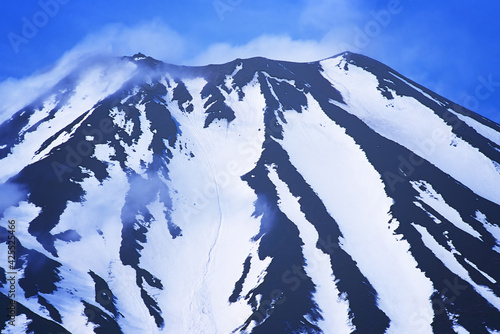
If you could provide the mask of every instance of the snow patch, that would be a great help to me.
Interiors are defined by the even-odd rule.
[[[316,291],[313,298],[321,311],[324,319],[319,321],[317,325],[326,333],[333,329],[338,333],[350,333],[356,330],[349,316],[349,303],[341,295],[335,283],[335,277],[331,268],[330,257],[315,246],[319,239],[319,235],[314,226],[306,218],[304,214],[300,209],[300,205],[297,198],[292,195],[286,183],[280,179],[274,166],[267,166],[270,179],[276,187],[280,201],[279,206],[282,212],[292,221],[296,224],[299,230],[300,237],[304,243],[302,247],[306,263],[305,272],[312,280],[316,287]]]
[[[359,118],[375,131],[386,138],[400,144],[428,161],[466,186],[478,195],[500,205],[500,176],[491,160],[463,139],[455,135],[451,126],[447,124],[432,110],[428,108],[412,97],[396,95],[392,101],[393,108],[386,108],[387,99],[383,97],[378,89],[379,83],[376,77],[371,73],[353,64],[349,64],[349,70],[345,71],[339,63],[346,62],[338,57],[325,60],[321,62],[323,76],[342,94],[345,104],[332,100],[330,102]]]
[[[492,237],[496,239],[496,242],[499,247],[500,245],[500,227],[489,222],[486,215],[480,211],[478,210],[477,210],[474,217],[472,217],[481,223],[482,223],[485,229],[490,233]]]
[[[430,184],[425,181],[410,181],[413,187],[420,195],[418,199],[422,201],[428,205],[449,221],[451,223],[458,228],[472,236],[482,241],[480,233],[476,231],[473,227],[463,221],[459,213],[453,208],[446,203],[441,194],[437,193]]]
[[[121,87],[132,75],[137,66],[131,63],[120,63],[120,65],[113,66],[110,68],[99,66],[88,70],[82,78],[68,102],[61,108],[56,113],[53,118],[45,122],[38,127],[36,131],[27,133],[22,142],[13,147],[12,152],[6,157],[0,160],[0,183],[19,173],[21,169],[41,159],[53,148],[69,139],[71,135],[66,132],[63,133],[57,138],[42,152],[35,156],[35,152],[39,149],[41,144],[70,124],[84,113],[90,114],[90,110],[100,101],[113,93]],[[44,104],[49,109],[51,100]],[[75,126],[72,131],[76,130]]]
[[[440,245],[428,231],[425,227],[412,223],[415,228],[422,236],[422,240],[427,248],[429,248],[440,261],[452,272],[471,285],[478,294],[480,295],[494,307],[500,311],[500,298],[488,287],[475,283],[471,278],[468,271],[460,264],[453,254]]]
[[[26,315],[25,314],[21,314],[16,316],[15,321],[15,326],[10,325],[6,323],[6,326],[2,331],[3,334],[24,334],[28,333],[28,327],[32,320],[28,319]]]
[[[410,255],[408,242],[395,235],[394,231],[398,224],[389,213],[393,201],[385,193],[381,177],[369,162],[365,154],[350,136],[346,135],[345,130],[328,118],[311,95],[307,94],[308,106],[302,113],[292,112],[286,113],[286,124],[282,123],[284,140],[279,141],[288,153],[293,164],[324,203],[329,213],[336,221],[345,239],[341,247],[350,255],[378,293],[378,306],[387,314],[391,321],[387,333],[400,333],[407,332],[432,333],[433,312],[430,300],[433,290],[432,283],[417,266],[416,260]],[[415,321],[417,315],[421,321]]]
[[[154,137],[150,127],[151,123],[147,118],[145,109],[145,105],[141,104],[136,106],[139,111],[139,117],[141,133],[140,137],[138,138],[136,142],[129,146],[122,141],[121,143],[125,151],[127,158],[125,164],[139,175],[144,174],[146,170],[145,164],[149,164],[153,162],[153,152],[150,148],[150,145]]]
[[[389,73],[405,83],[409,86],[415,90],[419,92],[426,97],[431,100],[435,102],[441,106],[445,106],[446,104],[434,98],[424,91],[411,83],[400,76],[390,71],[389,72]]]
[[[470,117],[456,112],[451,109],[447,110],[451,112],[457,116],[461,120],[471,127],[482,136],[500,146],[500,133],[492,128],[489,127]]]
[[[42,108],[34,111],[31,115],[29,119],[28,124],[24,127],[20,131],[21,134],[25,132],[37,123],[47,117],[49,114],[57,104],[56,97],[56,95],[52,95],[45,101]]]
[[[159,201],[151,203],[148,207],[154,218],[147,234],[147,240],[141,253],[141,266],[160,279],[168,291],[158,291],[151,289],[165,318],[170,320],[165,324],[165,332],[202,333],[230,333],[247,320],[254,312],[244,297],[233,303],[229,303],[235,284],[241,277],[245,260],[251,255],[250,270],[243,284],[242,294],[255,288],[261,278],[265,276],[271,258],[260,260],[257,251],[259,241],[251,240],[259,232],[260,218],[252,217],[256,196],[247,183],[241,180],[242,175],[253,169],[262,151],[263,134],[257,130],[264,127],[263,112],[266,103],[255,80],[242,88],[246,98],[241,102],[235,90],[225,95],[227,105],[234,110],[236,117],[229,125],[225,120],[212,122],[208,128],[204,128],[206,116],[205,99],[201,99],[201,92],[206,83],[205,79],[196,78],[183,81],[192,97],[193,112],[185,113],[180,110],[177,101],[172,101],[173,87],[167,86],[166,105],[179,128],[177,144],[172,150],[173,155],[169,164],[169,179],[165,181],[172,199],[171,218],[182,231],[182,235],[174,239],[167,229],[166,207]],[[163,263],[162,267],[157,265],[159,258]]]
[[[478,268],[474,263],[465,258],[464,257],[465,262],[466,262],[479,272],[486,278],[491,282],[494,284],[498,283],[497,282],[496,280],[483,271]]]
[[[420,202],[414,201],[416,202],[413,202],[416,206],[423,210],[436,224],[440,224],[443,222],[440,220],[432,214],[427,211]]]

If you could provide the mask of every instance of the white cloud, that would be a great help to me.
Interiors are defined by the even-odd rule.
[[[0,97],[3,101],[0,107],[0,123],[5,120],[49,89],[83,63],[92,63],[96,56],[103,57],[131,55],[140,52],[157,59],[173,64],[200,65],[229,62],[237,58],[249,58],[259,56],[279,60],[302,62],[308,62],[323,59],[347,50],[356,52],[363,51],[356,42],[355,23],[360,21],[361,12],[358,8],[356,0],[353,4],[346,0],[307,0],[302,14],[298,19],[303,26],[320,30],[316,39],[295,39],[288,35],[263,34],[237,45],[222,42],[209,45],[198,55],[187,55],[187,49],[194,49],[189,40],[159,20],[155,20],[139,25],[129,27],[123,24],[110,25],[88,36],[81,42],[63,55],[51,70],[20,79],[9,78],[0,83]]]
[[[153,21],[138,26],[128,27],[121,24],[110,25],[99,31],[86,37],[83,41],[64,54],[49,71],[37,72],[30,76],[21,79],[13,78],[8,78],[0,83],[0,97],[2,101],[0,108],[0,123],[4,122],[16,112],[43,94],[49,89],[83,63],[94,62],[96,57],[103,58],[117,56],[132,55],[141,52],[155,58],[175,63],[181,60],[185,49],[185,42],[180,35],[159,21]]]
[[[0,106],[0,123],[4,122],[20,109],[22,108],[44,93],[48,88],[53,86],[72,70],[74,67],[63,58],[53,69],[47,72],[42,73],[38,73],[22,79],[8,78],[0,83],[0,98],[2,99],[2,103]]]
[[[212,63],[223,63],[231,61],[237,58],[248,58],[260,56],[272,59],[301,62],[306,62],[320,60],[350,49],[342,40],[345,32],[339,31],[326,33],[322,40],[298,40],[286,35],[263,35],[251,40],[245,44],[233,45],[226,43],[216,43],[208,46],[201,54],[189,59],[185,57],[187,45],[187,41],[178,33],[159,21],[153,21],[139,26],[127,27],[120,24],[110,25],[99,31],[86,37],[85,39],[63,55],[50,70],[19,79],[9,78],[0,83],[0,97],[3,101],[0,107],[0,123],[4,121],[47,91],[83,63],[91,64],[96,61],[96,56],[100,59],[134,54],[140,52],[152,57],[166,62],[190,65],[204,65]]]
[[[83,63],[92,63],[96,56],[103,57],[131,55],[139,52],[169,63],[191,65],[204,65],[212,63],[224,63],[239,58],[247,58],[259,56],[279,60],[302,62],[308,62],[323,59],[347,50],[357,52],[361,51],[355,42],[353,23],[360,18],[360,11],[355,9],[356,5],[344,0],[307,0],[306,6],[299,20],[301,24],[321,30],[319,39],[294,39],[288,35],[263,34],[241,44],[217,43],[209,45],[199,55],[186,55],[188,47],[193,49],[188,40],[159,20],[155,20],[139,25],[129,27],[123,24],[110,25],[88,36],[81,42],[63,55],[51,70],[20,79],[9,78],[0,83],[0,96],[3,102],[0,108],[0,123],[5,120],[49,89]]]
[[[138,52],[145,54],[154,58],[170,62],[176,62],[180,60],[184,53],[185,49],[185,42],[181,35],[158,20],[153,21],[137,26],[128,27],[122,24],[109,25],[97,33],[89,36],[73,50],[79,53],[108,54],[106,55],[117,56],[132,55]]]
[[[251,40],[248,43],[240,45],[233,45],[226,43],[217,43],[212,45],[199,55],[186,63],[195,65],[199,65],[228,62],[237,58],[249,58],[259,56],[272,59],[300,62],[308,62],[323,59],[345,51],[344,44],[342,44],[335,34],[325,35],[325,38],[319,41],[313,40],[295,40],[286,35],[264,35]]]
[[[276,35],[268,34],[259,36],[245,43],[237,45],[232,45],[228,43],[217,43],[210,46],[203,52],[187,62],[188,64],[201,65],[212,63],[223,63],[239,58],[247,58],[259,56],[279,60],[306,62],[323,59],[345,51],[351,51],[358,52],[362,49],[356,39],[356,26],[362,23],[364,13],[360,8],[360,0],[306,0],[302,13],[298,19],[298,23],[306,29],[314,29],[320,31],[317,35],[322,37],[318,39],[294,39],[287,35]]]
[[[359,1],[353,0],[306,0],[306,6],[300,18],[300,23],[307,25],[326,31],[333,29],[338,29],[339,27],[346,28],[354,26],[362,17],[362,13],[359,8]]]

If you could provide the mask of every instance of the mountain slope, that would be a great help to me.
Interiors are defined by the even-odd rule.
[[[165,64],[140,54],[75,72],[0,126],[0,192],[5,195],[1,208],[0,249],[8,254],[8,220],[15,220],[17,326],[39,333],[66,331],[75,333],[400,333],[494,333],[500,328],[500,126],[427,90],[380,63],[357,54],[345,53],[319,62],[291,63],[255,58],[202,67],[182,67]],[[8,258],[2,257],[0,276],[2,299],[8,304]],[[11,330],[6,314],[2,319],[6,330]]]

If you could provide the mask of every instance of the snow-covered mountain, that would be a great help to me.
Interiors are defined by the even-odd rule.
[[[202,67],[171,66],[140,54],[78,69],[0,125],[0,296],[2,333],[335,333],[500,333],[500,126],[435,94],[380,63],[358,54],[346,53],[318,62],[294,63],[255,58]],[[9,295],[14,290],[17,310],[14,327],[9,322]],[[10,269],[7,254],[15,239],[15,265]]]

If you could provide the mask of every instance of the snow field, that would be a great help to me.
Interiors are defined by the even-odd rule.
[[[345,130],[329,119],[320,108],[319,104],[308,94],[308,108],[301,113],[290,112],[286,114],[287,124],[283,124],[284,130],[284,139],[280,142],[290,156],[290,160],[320,198],[325,205],[330,215],[336,220],[344,237],[341,247],[356,261],[361,271],[368,279],[378,293],[378,305],[391,320],[387,333],[432,333],[433,314],[430,298],[433,292],[432,282],[417,268],[416,260],[410,255],[407,241],[401,240],[394,233],[397,223],[389,213],[392,201],[385,192],[381,177],[369,162],[364,153],[351,137],[346,135]]]
[[[416,153],[469,188],[480,196],[500,205],[500,174],[496,169],[495,164],[478,150],[462,139],[452,133],[452,128],[431,110],[420,103],[412,97],[396,95],[393,91],[394,100],[388,100],[380,94],[377,88],[379,84],[377,78],[372,74],[350,63],[347,72],[343,68],[345,61],[340,57],[322,60],[323,75],[337,89],[342,93],[346,106],[335,101],[330,101],[359,118],[375,131],[385,137],[404,146],[411,151]],[[388,103],[392,104],[392,108],[387,107]],[[462,163],[455,163],[458,159]]]

